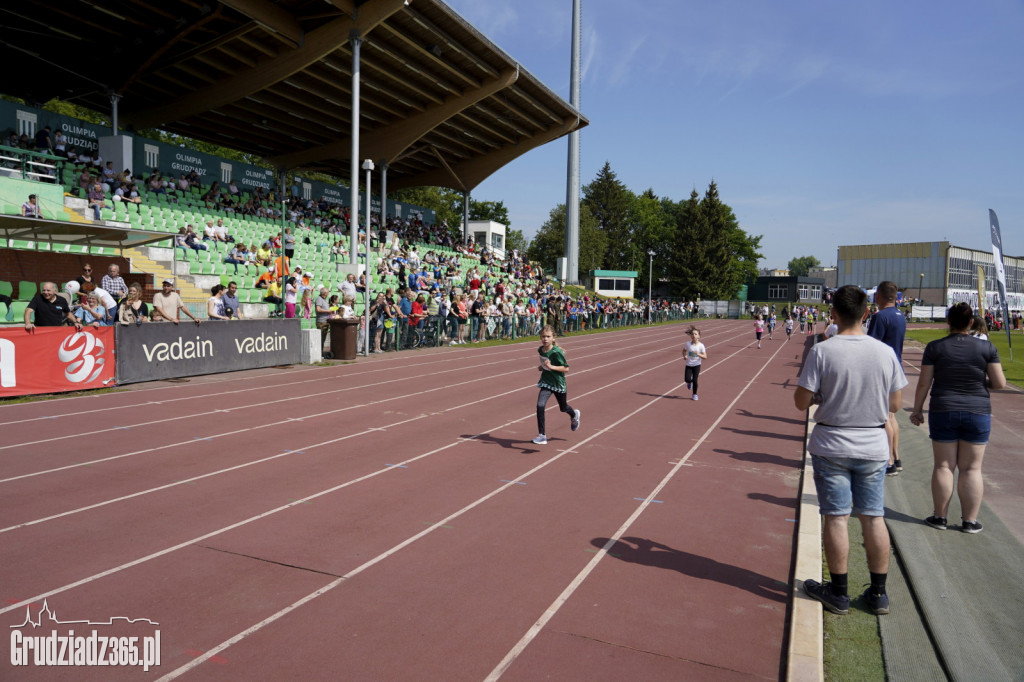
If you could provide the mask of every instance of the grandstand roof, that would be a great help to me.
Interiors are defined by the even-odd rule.
[[[120,127],[156,128],[258,155],[278,168],[321,170],[344,179],[349,175],[352,49],[350,35],[362,35],[360,157],[389,163],[388,187],[439,186],[470,190],[517,156],[589,123],[584,117],[439,0],[163,0],[154,3],[131,0],[24,0],[1,7],[0,55],[8,65],[3,90],[36,103],[59,97],[105,113],[111,111],[110,92],[119,94]]]

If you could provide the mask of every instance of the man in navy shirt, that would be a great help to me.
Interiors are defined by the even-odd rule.
[[[897,296],[897,287],[893,282],[883,281],[878,285],[875,295],[875,302],[879,309],[872,320],[868,331],[868,335],[890,346],[893,350],[902,368],[902,353],[906,328],[906,318],[896,306]],[[895,413],[890,413],[886,426],[886,432],[889,439],[890,455],[886,474],[890,476],[897,475],[903,469],[898,455],[899,439],[899,427]]]

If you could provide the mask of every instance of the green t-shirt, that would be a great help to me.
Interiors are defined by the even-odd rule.
[[[565,373],[548,370],[543,370],[537,385],[541,388],[546,388],[554,392],[565,393],[567,390],[566,386]],[[546,354],[543,350],[543,347],[538,347],[538,354],[543,358],[547,358],[552,366],[568,367],[569,365],[561,348],[555,345]]]

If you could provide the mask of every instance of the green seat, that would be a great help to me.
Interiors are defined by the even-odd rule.
[[[20,281],[18,285],[18,300],[30,301],[38,292],[38,287],[35,282],[25,281]]]
[[[12,282],[8,281],[0,281],[0,295],[11,297],[13,298],[13,286]]]

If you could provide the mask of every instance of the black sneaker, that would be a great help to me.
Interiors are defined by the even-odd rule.
[[[902,472],[903,470],[902,464],[900,459],[896,458],[893,465],[896,469],[897,471]]]
[[[982,524],[977,521],[962,521],[962,532],[974,534],[982,532],[983,528]]]
[[[928,517],[924,521],[925,523],[933,528],[940,530],[947,530],[947,519],[944,517],[940,517],[933,515]]]
[[[889,613],[889,599],[887,594],[876,594],[871,592],[870,586],[862,593],[861,598],[868,610],[874,615],[885,615]]]
[[[899,475],[900,468],[899,470],[895,464],[890,466],[887,466],[886,471],[886,476],[895,476]]]
[[[822,603],[825,609],[833,613],[840,615],[845,615],[849,613],[849,608],[850,600],[848,596],[837,596],[831,591],[830,582],[819,583],[810,579],[804,581],[804,590],[807,595],[816,600]]]

